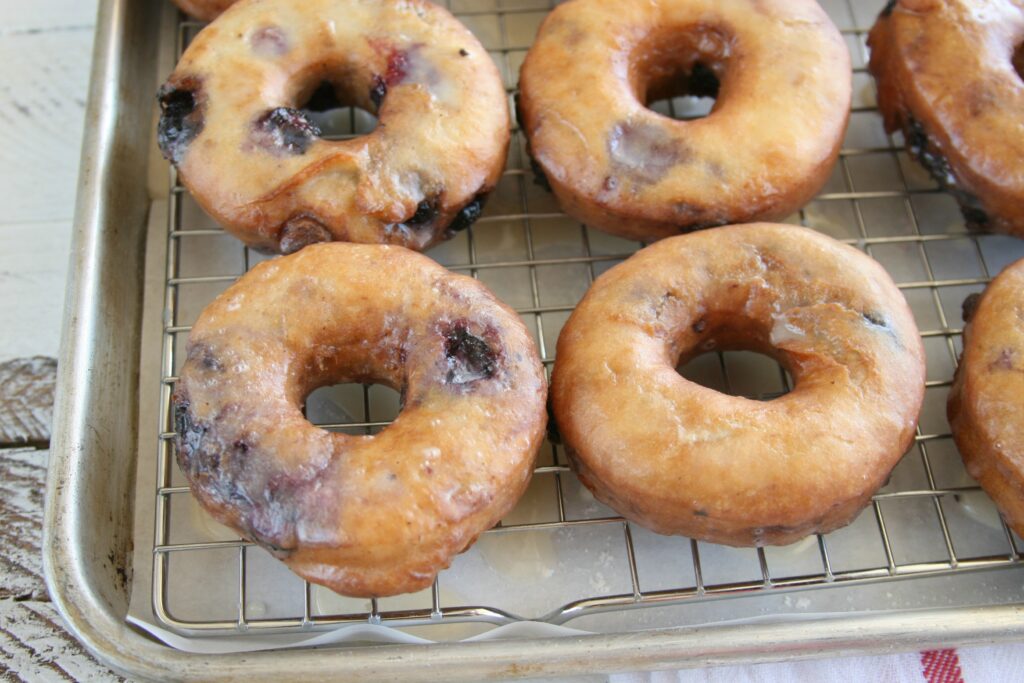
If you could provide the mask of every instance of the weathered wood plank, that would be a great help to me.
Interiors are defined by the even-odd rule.
[[[0,364],[0,446],[29,444],[44,445],[49,443],[56,373],[56,361],[52,358],[38,356],[33,358],[20,359]]]
[[[98,681],[123,680],[93,659],[64,628],[60,616],[48,598],[42,574],[41,553],[43,497],[48,451],[28,449],[0,450],[0,681]]]
[[[47,595],[42,576],[41,558],[42,514],[48,451],[27,449],[0,450],[0,599],[35,600],[47,600]]]
[[[94,660],[64,628],[60,616],[53,605],[47,602],[20,602],[9,600],[0,600],[0,678],[5,680],[46,681],[121,681],[125,680]]]

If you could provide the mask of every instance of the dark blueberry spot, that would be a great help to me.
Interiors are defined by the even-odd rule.
[[[307,215],[299,215],[291,219],[282,226],[279,247],[282,254],[292,254],[311,244],[332,241],[333,237],[329,229],[314,217]]]
[[[965,323],[969,323],[973,317],[981,300],[982,295],[979,293],[974,293],[965,298],[962,304],[962,318]]]
[[[700,334],[704,332],[707,325],[706,320],[702,318],[696,322],[692,325],[692,329],[695,333]]]
[[[941,187],[950,193],[959,204],[968,227],[980,229],[985,229],[989,226],[990,218],[984,210],[979,199],[961,186],[947,159],[929,136],[921,123],[911,116],[907,116],[904,128],[904,134],[910,151]]]
[[[614,191],[618,187],[618,183],[617,179],[613,176],[607,176],[603,182],[602,186],[605,191],[609,192]]]
[[[642,184],[652,184],[658,182],[676,165],[685,162],[690,155],[689,150],[679,142],[666,133],[662,127],[647,123],[633,123],[626,121],[620,121],[613,126],[608,136],[607,147],[613,168],[618,175],[631,177],[635,182]]]
[[[447,361],[448,369],[445,380],[447,384],[462,385],[493,377],[497,370],[497,358],[495,353],[485,341],[469,332],[465,323],[452,324],[444,334],[444,351]]]
[[[207,430],[206,426],[193,420],[188,401],[179,400],[175,402],[174,415],[174,422],[178,440],[178,457],[183,469],[194,472],[202,466],[201,462],[200,451],[203,439]],[[214,461],[208,461],[205,465],[205,469],[214,470],[219,467],[219,457]]]
[[[888,329],[889,325],[885,318],[882,314],[871,311],[862,313],[862,316],[868,324],[878,327],[880,327]]]
[[[990,218],[986,212],[980,208],[966,204],[961,204],[961,212],[965,220],[965,223],[968,228],[974,230],[987,230],[990,226]]]
[[[370,91],[370,99],[373,103],[375,107],[379,109],[387,94],[388,90],[387,82],[380,76],[376,75],[373,79],[373,85]]]
[[[192,345],[188,348],[187,357],[190,361],[197,362],[205,370],[213,372],[223,372],[225,368],[212,348],[204,343],[197,343]]]
[[[432,222],[436,218],[438,211],[435,199],[424,199],[418,204],[415,214],[405,221],[405,225],[413,227],[418,227],[426,225]]]
[[[180,163],[189,145],[202,131],[204,124],[203,112],[198,102],[198,83],[188,83],[179,88],[166,83],[157,94],[161,109],[161,115],[158,125],[158,143],[164,157],[176,165]]]
[[[685,92],[689,95],[697,97],[704,97],[717,98],[720,88],[720,81],[718,77],[711,68],[700,62],[696,62],[693,66],[687,80]]]
[[[897,3],[897,0],[889,0],[882,10],[880,14],[881,17],[887,17],[891,15]]]
[[[396,474],[392,472],[389,472],[387,476],[388,480],[391,481],[396,481],[398,478]]]
[[[254,139],[259,146],[274,152],[295,155],[304,154],[321,133],[320,129],[299,110],[281,107],[268,111],[254,123]]]
[[[469,56],[470,53],[466,50],[464,49],[460,49],[459,52],[460,56],[465,57]]]
[[[708,517],[709,513],[705,510],[701,509],[697,509],[693,511],[693,514],[698,517]]]
[[[249,452],[250,448],[249,444],[243,440],[236,440],[233,445],[234,449],[243,455]]]
[[[452,232],[459,232],[468,228],[476,222],[480,217],[487,200],[488,192],[482,192],[476,196],[473,200],[460,210],[447,229]]]

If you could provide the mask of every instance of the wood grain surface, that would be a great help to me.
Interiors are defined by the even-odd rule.
[[[44,445],[49,442],[52,417],[56,371],[56,360],[48,357],[33,357],[0,364],[0,446],[19,445]]]
[[[32,449],[0,450],[0,681],[101,681],[124,680],[92,658],[64,628],[60,617],[47,595],[41,568],[42,512],[48,451]]]

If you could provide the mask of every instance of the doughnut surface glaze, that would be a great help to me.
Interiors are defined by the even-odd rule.
[[[601,276],[575,310],[559,337],[551,397],[558,428],[579,476],[595,495],[622,515],[658,533],[685,535],[706,541],[741,546],[791,543],[811,533],[828,531],[849,523],[870,499],[911,444],[924,394],[924,352],[913,318],[901,294],[882,267],[861,252],[807,229],[784,225],[754,224],[706,230],[657,242]],[[680,363],[712,349],[748,349],[771,355],[785,366],[796,381],[793,391],[767,403],[726,395],[685,380],[675,369]]]
[[[327,243],[309,247],[294,255],[261,263],[220,296],[203,313],[188,337],[187,358],[174,394],[178,461],[201,505],[217,519],[272,552],[300,576],[345,595],[366,597],[411,592],[428,587],[437,573],[513,507],[530,481],[535,455],[545,434],[547,385],[534,343],[518,316],[474,279],[452,274],[428,258],[398,247]],[[343,382],[380,383],[402,391],[404,409],[394,423],[375,436],[354,436],[320,430],[305,419],[300,407],[313,389]]]
[[[159,95],[162,109],[158,138],[164,155],[176,165],[181,179],[202,207],[225,228],[251,246],[265,251],[290,253],[312,243],[330,240],[397,244],[421,251],[477,220],[484,202],[504,168],[510,132],[509,110],[501,78],[493,61],[469,30],[444,9],[423,0],[241,0],[200,32],[190,45]],[[327,140],[300,107],[325,82],[338,101],[378,114],[379,124],[372,133],[347,140]]]
[[[869,35],[870,69],[878,84],[878,104],[888,132],[901,131],[911,152],[940,184],[957,199],[970,226],[1024,237],[1024,75],[1024,0],[901,0],[887,4]]]
[[[694,229],[731,223],[785,218],[809,200],[824,183],[838,156],[849,115],[852,88],[849,55],[841,35],[815,0],[662,0],[570,0],[549,13],[520,71],[519,120],[529,139],[531,153],[566,213],[587,224],[621,236],[651,241]],[[690,94],[718,97],[709,117],[678,122],[646,108],[645,103],[680,93],[680,86]]]
[[[1024,533],[1024,259],[1006,268],[987,288],[971,312],[966,304],[968,323],[964,332],[964,349],[948,400],[948,417],[956,443],[968,470],[994,501],[1013,530],[1019,534]]]

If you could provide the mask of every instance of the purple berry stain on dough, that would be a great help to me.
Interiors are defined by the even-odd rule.
[[[488,192],[480,192],[465,206],[458,213],[447,229],[452,232],[459,232],[467,229],[475,223],[481,216],[488,197]]]
[[[287,53],[290,48],[289,42],[285,33],[281,27],[272,25],[270,26],[265,26],[253,32],[250,36],[249,41],[254,53],[260,56],[271,57],[281,56]]]
[[[613,127],[607,139],[607,150],[614,170],[620,175],[626,176],[641,184],[651,184],[659,182],[673,167],[686,161],[690,155],[689,150],[681,143],[671,137],[659,126],[647,123],[618,122]]]
[[[279,242],[279,249],[282,254],[291,254],[299,251],[307,246],[318,243],[332,241],[333,236],[326,226],[314,217],[304,214],[292,218],[283,225]]]
[[[416,228],[428,225],[436,218],[438,212],[436,199],[423,199],[419,203],[413,216],[408,219],[404,223],[405,225]]]
[[[321,133],[320,129],[299,110],[283,107],[279,107],[266,113],[255,122],[253,136],[258,146],[278,154],[299,155],[304,154]]]
[[[207,430],[206,426],[194,420],[191,413],[190,404],[187,400],[176,400],[174,408],[174,419],[175,429],[178,436],[178,447],[177,451],[179,463],[183,470],[195,472],[195,468],[200,465],[198,457],[202,440]],[[216,470],[219,466],[219,457],[215,462],[205,463],[207,469]]]
[[[888,330],[890,327],[884,316],[875,312],[869,311],[863,313],[862,316],[867,323],[872,326],[882,328]]]
[[[378,110],[386,97],[388,90],[387,81],[382,77],[378,75],[373,77],[373,86],[370,92],[370,100]]]
[[[989,371],[1007,371],[1014,370],[1016,354],[1014,348],[1003,348],[1000,352],[996,359],[989,364]]]
[[[189,145],[203,131],[204,121],[202,108],[199,103],[199,83],[193,79],[187,79],[179,85],[166,84],[159,89],[158,97],[162,113],[158,125],[158,144],[164,157],[176,165],[180,163]]]
[[[956,176],[946,156],[925,129],[922,123],[911,116],[907,116],[904,128],[904,134],[908,147],[911,152],[943,189],[953,195],[959,205],[968,227],[974,229],[986,229],[990,222],[990,218],[975,195],[965,189]]]
[[[469,332],[466,321],[452,323],[444,332],[444,352],[448,367],[445,382],[450,385],[464,385],[493,377],[497,370],[497,355],[487,342]]]

